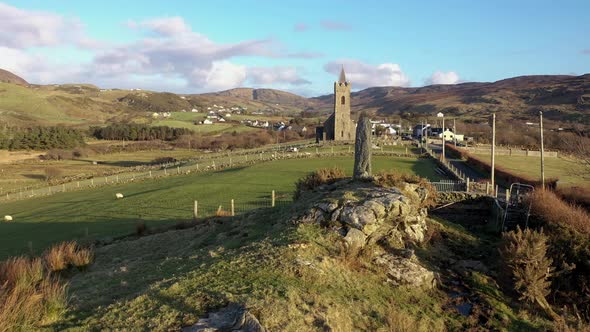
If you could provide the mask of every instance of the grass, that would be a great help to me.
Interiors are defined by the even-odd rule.
[[[59,168],[62,172],[64,177],[77,177],[82,178],[94,176],[98,176],[124,170],[130,167],[149,163],[158,158],[167,157],[171,157],[180,160],[194,158],[201,154],[200,152],[192,150],[175,148],[174,150],[150,150],[131,152],[119,152],[115,153],[94,155],[76,160],[46,161],[42,161],[37,158],[17,161],[7,164],[0,164],[0,189],[4,191],[28,187],[42,186],[46,184],[44,177],[46,168],[51,167]],[[98,161],[97,165],[92,164],[93,161]]]
[[[439,235],[417,251],[418,259],[445,278],[441,286],[430,290],[408,287],[392,287],[386,281],[385,275],[373,265],[370,257],[356,264],[343,254],[340,235],[336,232],[311,224],[295,225],[289,221],[295,212],[290,206],[274,209],[266,209],[231,220],[223,219],[211,220],[193,228],[166,232],[97,248],[95,263],[84,273],[75,275],[70,281],[71,307],[67,317],[51,327],[60,330],[101,330],[106,329],[129,330],[178,330],[193,323],[208,312],[233,301],[245,305],[268,330],[293,331],[444,331],[488,329],[495,330],[542,330],[548,323],[520,310],[501,290],[490,275],[466,271],[464,275],[449,276],[448,260],[474,259],[484,252],[486,259],[492,260],[497,248],[484,236],[447,221],[428,221]],[[468,317],[461,316],[454,307],[457,296],[448,292],[452,278],[458,278],[455,282],[464,286],[466,295],[477,310]]]
[[[545,158],[545,178],[559,178],[558,187],[585,186],[590,186],[590,179],[580,175],[585,171],[585,167],[575,160],[560,157],[556,158]],[[540,157],[524,156],[496,156],[496,164],[504,168],[517,174],[534,178],[540,178]],[[480,157],[484,155],[477,154]]]
[[[332,158],[289,160],[281,160],[221,171],[177,176],[150,181],[63,193],[36,199],[0,204],[0,215],[12,215],[15,221],[9,223],[0,223],[0,259],[31,251],[38,254],[54,243],[71,240],[92,241],[133,233],[137,224],[144,221],[148,227],[167,225],[192,219],[193,200],[198,200],[201,215],[208,211],[213,214],[221,204],[224,210],[229,210],[230,199],[235,199],[237,211],[270,204],[270,192],[275,189],[278,200],[289,200],[295,188],[294,182],[309,172],[318,168],[339,167],[345,170],[353,169],[353,157],[336,157]],[[374,157],[373,171],[393,169],[416,174],[435,180],[441,179],[434,171],[433,162],[427,159]],[[123,193],[126,198],[119,200],[114,199],[117,192]]]
[[[109,329],[174,330],[193,323],[210,309],[221,306],[230,301],[246,304],[268,330],[295,331],[311,331],[330,328],[337,331],[390,329],[396,331],[394,324],[401,322],[408,326],[421,326],[422,331],[442,331],[446,321],[455,326],[454,315],[444,310],[441,303],[444,297],[441,292],[404,288],[396,289],[389,286],[381,275],[365,270],[349,269],[338,260],[334,233],[312,225],[295,226],[286,222],[293,212],[286,208],[272,211],[268,210],[231,222],[212,223],[187,230],[169,232],[98,249],[96,262],[86,273],[75,276],[71,281],[72,309],[68,319],[56,325],[57,329],[82,328],[93,330]],[[291,248],[291,243],[308,243],[304,251]],[[297,263],[301,261],[313,262],[311,266]]]

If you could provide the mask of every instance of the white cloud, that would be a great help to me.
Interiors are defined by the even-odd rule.
[[[80,47],[90,47],[94,46],[96,42],[92,40],[85,35],[83,24],[77,18],[67,18],[53,13],[37,11],[22,10],[6,4],[0,3],[0,45],[11,48],[22,49],[32,47],[36,47],[55,46],[67,44],[73,44]]]
[[[269,85],[277,83],[285,83],[293,85],[299,85],[310,84],[311,82],[301,77],[295,67],[281,66],[274,67],[253,67],[248,69],[248,77],[251,82],[256,85]]]
[[[145,28],[157,34],[164,36],[171,36],[181,34],[186,34],[191,32],[191,27],[186,23],[182,17],[175,16],[173,17],[165,17],[149,19],[138,23],[132,20],[127,21],[125,25],[130,28],[136,29],[139,28]]]
[[[153,18],[142,21],[127,20],[123,26],[140,31],[142,36],[133,41],[119,44],[100,43],[86,36],[83,25],[77,18],[67,18],[53,13],[24,10],[0,3],[0,67],[14,72],[32,83],[50,83],[83,82],[108,87],[157,87],[161,81],[161,88],[156,90],[171,88],[188,92],[201,92],[232,88],[248,83],[255,84],[285,84],[293,86],[310,83],[299,75],[295,69],[290,67],[247,67],[231,61],[237,57],[259,57],[277,59],[297,58],[304,59],[322,56],[313,52],[291,52],[274,39],[253,39],[230,43],[218,43],[193,30],[181,16]],[[58,57],[42,56],[53,52],[39,52],[38,49],[53,51],[73,46],[84,51],[91,56],[86,62],[60,62]]]
[[[456,72],[452,71],[446,72],[439,71],[435,71],[425,82],[427,84],[456,84],[460,82],[460,80],[459,76]]]
[[[324,65],[324,69],[328,72],[332,74],[337,78],[343,65],[346,74],[347,80],[352,83],[353,88],[360,89],[375,86],[410,86],[410,80],[402,70],[399,64],[391,63],[386,63],[375,65],[368,64],[355,60],[346,59],[330,62]]]
[[[224,90],[241,86],[246,78],[246,67],[242,65],[237,65],[227,61],[215,61],[207,74],[205,81],[205,85],[210,88],[216,90]]]

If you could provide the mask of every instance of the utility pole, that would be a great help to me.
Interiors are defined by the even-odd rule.
[[[456,120],[457,119],[453,118],[453,132],[454,144],[455,148],[457,145],[457,141],[456,134],[457,136],[456,127]]]
[[[428,127],[427,129],[428,125],[428,120],[426,119],[425,123],[426,127],[425,131],[426,135],[426,137],[425,144],[427,150],[428,148]]]
[[[544,164],[544,149],[543,128],[543,115],[542,111],[539,111],[540,121],[540,144],[541,164],[541,174],[542,188],[544,191],[545,187]]]
[[[445,161],[445,127],[444,114],[442,117],[442,137],[441,135],[442,141],[442,160]]]
[[[495,128],[496,116],[495,112],[493,113],[492,114],[492,135],[491,156],[491,184],[492,188],[495,188],[495,133],[496,129]]]

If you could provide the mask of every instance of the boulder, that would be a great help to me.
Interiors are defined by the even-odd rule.
[[[377,265],[383,266],[386,270],[386,274],[390,283],[395,286],[402,286],[406,285],[418,287],[432,288],[436,285],[435,276],[433,272],[428,270],[415,261],[414,257],[410,258],[406,256],[398,256],[390,254],[384,254],[375,258],[374,261]]]
[[[197,323],[191,326],[183,328],[181,332],[223,332],[227,331],[254,332],[265,332],[264,328],[255,317],[242,306],[237,304],[231,304],[226,307],[216,312],[209,313],[208,317],[200,319]]]

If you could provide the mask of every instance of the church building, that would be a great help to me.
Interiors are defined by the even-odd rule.
[[[338,81],[334,83],[334,111],[324,123],[323,126],[316,127],[316,141],[318,142],[322,140],[347,141],[354,141],[355,129],[356,124],[351,120],[351,102],[350,98],[351,90],[351,84],[346,79],[344,68],[342,68]]]

